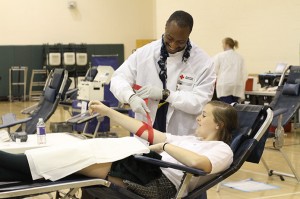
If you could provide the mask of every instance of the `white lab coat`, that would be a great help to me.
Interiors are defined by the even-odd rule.
[[[247,77],[247,73],[242,56],[238,54],[238,53],[231,49],[232,50],[227,50],[218,54],[214,57],[214,64],[217,76],[216,90],[217,96],[218,98],[232,95],[239,98],[244,99],[245,97],[245,85]]]
[[[169,103],[166,125],[166,131],[171,133],[174,135],[189,135],[194,134],[197,125],[196,122],[196,118],[201,112],[205,104],[210,101],[213,94],[214,83],[216,78],[212,62],[207,54],[192,43],[191,42],[192,48],[190,53],[190,57],[186,63],[182,62],[183,51],[172,55],[167,60],[167,73],[168,77],[167,82],[167,87],[170,91],[170,95],[167,100]],[[162,82],[158,76],[160,69],[157,62],[159,60],[161,44],[161,38],[139,49],[130,56],[115,72],[111,80],[111,91],[120,102],[124,103],[128,103],[129,98],[133,93],[132,87],[135,83],[141,86],[150,85],[163,88]],[[151,100],[149,99],[148,105],[153,123],[154,121],[159,101]],[[136,114],[136,118],[145,121],[147,119],[140,114]]]

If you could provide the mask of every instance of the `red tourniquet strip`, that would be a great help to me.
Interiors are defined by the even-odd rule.
[[[150,144],[153,144],[154,137],[154,133],[152,125],[152,121],[149,113],[147,112],[146,116],[147,118],[147,123],[143,122],[143,124],[138,130],[136,133],[136,135],[140,137],[145,130],[148,130],[148,140]],[[140,85],[134,84],[133,87],[134,90],[138,90],[142,87]],[[148,99],[144,99],[145,102],[148,106]]]

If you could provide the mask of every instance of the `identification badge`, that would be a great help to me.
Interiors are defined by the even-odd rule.
[[[184,73],[180,74],[179,78],[178,78],[176,90],[191,90],[193,86],[194,78],[194,76],[190,74],[189,74]]]

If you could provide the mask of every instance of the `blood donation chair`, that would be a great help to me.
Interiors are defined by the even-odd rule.
[[[136,155],[135,158],[139,160],[158,165],[161,167],[168,167],[180,170],[184,173],[183,179],[177,194],[175,198],[181,198],[190,180],[196,177],[201,181],[201,185],[197,188],[189,192],[187,196],[182,198],[206,198],[206,191],[212,187],[238,171],[245,161],[258,162],[262,154],[267,136],[267,129],[268,129],[273,117],[273,113],[271,109],[265,106],[255,105],[247,105],[238,104],[234,105],[238,113],[240,129],[235,132],[231,147],[234,153],[233,162],[231,166],[226,170],[216,174],[208,174],[200,170],[159,160]],[[141,197],[123,188],[117,186],[106,180],[72,175],[70,177],[53,182],[43,180],[31,183],[19,182],[10,182],[0,183],[0,198],[7,198],[25,196],[50,192],[52,192],[63,189],[71,189],[63,198],[69,198],[81,188],[82,190],[82,199],[99,198],[118,198],[125,199],[129,198],[134,199],[140,199]]]
[[[15,131],[18,132],[24,131],[28,134],[32,134],[36,133],[36,125],[39,118],[43,118],[45,122],[49,119],[56,109],[59,102],[71,83],[71,81],[68,77],[68,73],[66,70],[57,68],[52,70],[48,76],[43,91],[42,95],[38,104],[34,108],[29,117],[25,119],[16,119],[16,115],[12,113],[8,113],[2,116],[2,124],[0,125],[0,129],[7,128],[9,133],[12,126],[20,125],[20,127]]]
[[[274,133],[268,133],[273,140],[273,147],[266,147],[266,149],[278,152],[282,155],[286,163],[292,172],[292,174],[274,170],[270,168],[270,167],[263,158],[262,161],[264,165],[267,170],[269,176],[275,175],[279,176],[281,180],[284,180],[283,176],[295,178],[300,183],[300,178],[289,157],[283,150],[284,142],[284,136],[285,132],[283,126],[287,125],[291,120],[294,116],[295,124],[297,119],[299,120],[299,116],[297,113],[300,107],[300,66],[288,66],[284,71],[281,77],[277,91],[273,101],[272,101],[270,105],[275,112],[281,112],[281,114],[274,114],[274,117],[271,126],[276,128]],[[289,75],[284,85],[283,80],[289,70]]]

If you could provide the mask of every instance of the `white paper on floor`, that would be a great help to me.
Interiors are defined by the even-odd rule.
[[[277,189],[280,187],[264,183],[255,181],[253,179],[249,178],[244,180],[232,182],[227,182],[223,184],[222,185],[235,189],[246,192],[252,192],[268,190]]]

